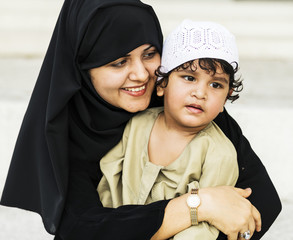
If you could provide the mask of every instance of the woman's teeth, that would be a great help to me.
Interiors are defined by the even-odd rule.
[[[124,88],[125,90],[133,92],[137,92],[142,90],[145,89],[145,84],[144,86],[136,88]]]

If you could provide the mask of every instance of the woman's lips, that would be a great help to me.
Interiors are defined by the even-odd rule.
[[[132,96],[141,96],[145,94],[147,88],[146,85],[147,87],[146,83],[145,85],[137,87],[128,87],[122,88],[123,91],[128,94]]]

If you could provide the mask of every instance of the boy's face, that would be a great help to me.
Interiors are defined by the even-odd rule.
[[[217,73],[213,74],[201,69],[198,64],[198,61],[194,61],[193,65],[196,65],[196,71],[192,71],[190,68],[173,71],[170,75],[168,84],[166,88],[157,87],[157,92],[158,96],[164,96],[164,113],[166,120],[170,127],[183,128],[192,131],[199,131],[206,127],[221,111],[222,113],[229,91],[229,75],[223,72],[219,66],[216,72]]]

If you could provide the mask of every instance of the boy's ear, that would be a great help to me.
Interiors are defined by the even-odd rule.
[[[235,89],[231,88],[228,93],[228,94],[225,102],[225,104],[228,99],[228,97],[229,97],[233,94],[234,90]]]
[[[157,86],[157,96],[162,97],[164,94],[164,88],[160,87],[162,86]]]
[[[228,96],[231,96],[233,94],[234,90],[232,87],[229,91]]]
[[[228,98],[228,97],[232,95],[234,91],[234,89],[230,89],[229,91],[226,99],[221,112],[225,111],[224,110],[225,103],[227,102]]]

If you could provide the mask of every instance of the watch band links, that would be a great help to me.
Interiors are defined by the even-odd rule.
[[[193,226],[198,225],[198,219],[197,208],[193,207],[190,208],[191,224]],[[198,194],[198,189],[196,188],[192,188],[191,190],[191,194]]]

